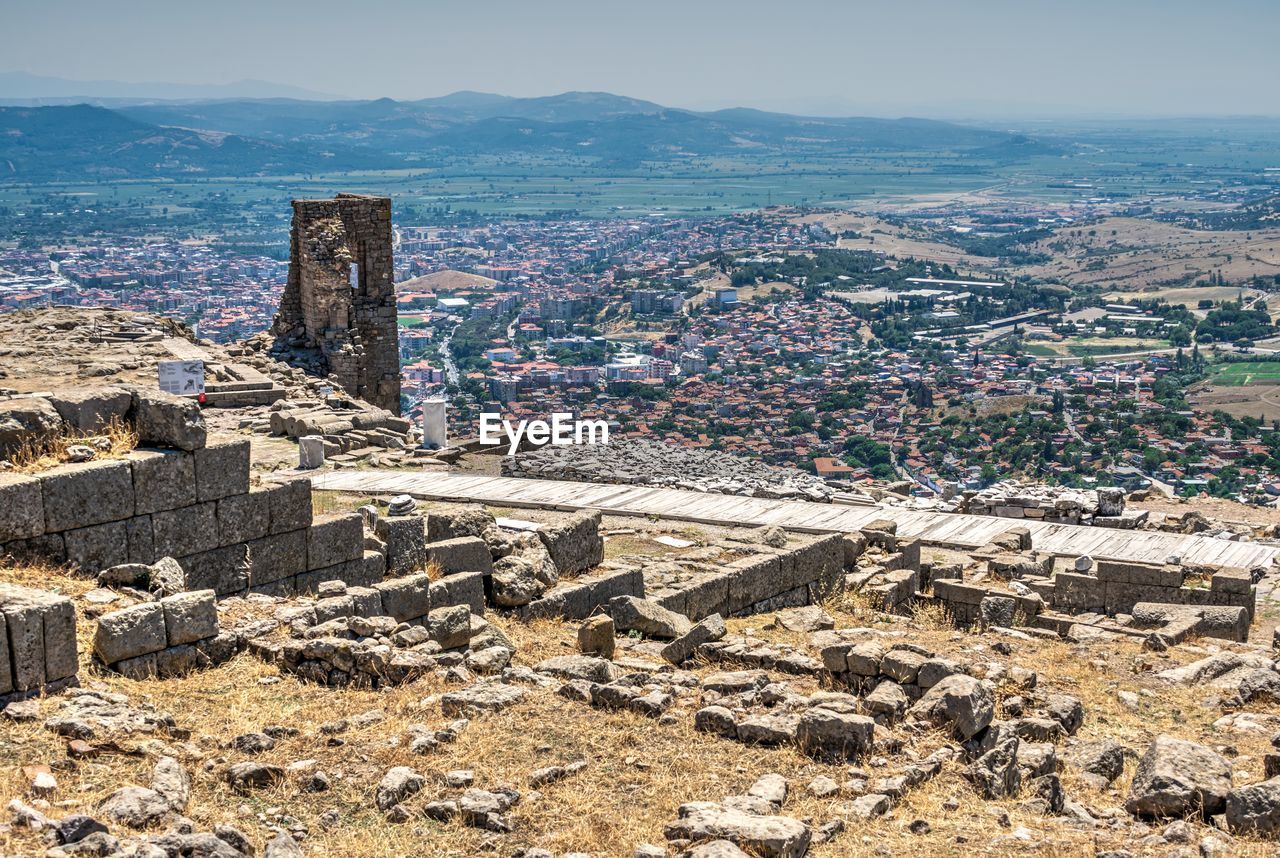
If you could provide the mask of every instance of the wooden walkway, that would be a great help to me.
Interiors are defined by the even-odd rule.
[[[1246,567],[1272,564],[1280,554],[1280,547],[1160,532],[1124,530],[904,509],[890,506],[855,506],[763,499],[637,486],[499,477],[446,472],[419,472],[364,470],[325,471],[311,476],[314,488],[370,494],[405,494],[428,500],[475,502],[514,507],[574,510],[589,508],[612,514],[648,516],[710,524],[739,525],[775,525],[804,532],[849,532],[880,518],[897,521],[899,535],[941,546],[976,548],[1019,523],[1031,529],[1034,549],[1065,556],[1089,556],[1163,564],[1170,555],[1179,555],[1187,562]]]

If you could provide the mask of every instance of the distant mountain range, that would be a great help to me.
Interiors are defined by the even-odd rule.
[[[875,152],[953,152],[1004,161],[1057,150],[1028,136],[922,119],[834,118],[804,117],[746,109],[694,112],[606,93],[574,92],[539,98],[516,98],[474,91],[416,101],[320,101],[296,99],[237,99],[117,103],[109,107],[89,105],[0,107],[0,181],[90,177],[142,177],[186,174],[233,175],[425,166],[441,159],[525,153],[549,157],[585,158],[621,168],[696,157],[762,154],[839,156]]]

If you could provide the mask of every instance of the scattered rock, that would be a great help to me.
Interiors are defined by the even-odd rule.
[[[1207,817],[1222,812],[1232,785],[1231,763],[1207,747],[1166,735],[1159,735],[1149,746],[1139,761],[1125,806],[1126,810],[1134,815],[1148,817],[1180,817],[1197,814]]]

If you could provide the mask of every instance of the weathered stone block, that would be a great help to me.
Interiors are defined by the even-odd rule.
[[[361,559],[344,562],[317,570],[310,570],[297,576],[296,589],[298,593],[315,592],[321,583],[328,581],[340,581],[349,586],[366,587],[374,585],[384,579],[384,559],[378,551],[366,551]]]
[[[7,624],[3,610],[0,608],[0,695],[5,695],[13,691],[13,677]]]
[[[797,725],[796,740],[802,752],[818,759],[837,761],[858,760],[870,751],[875,724],[872,719],[861,715],[840,713],[818,708],[808,710],[801,716]]]
[[[94,639],[94,652],[103,663],[110,664],[163,650],[167,645],[167,635],[165,623],[165,611],[160,602],[137,604],[100,616]]]
[[[430,608],[430,582],[425,574],[421,574],[392,579],[378,583],[374,587],[381,595],[383,609],[386,613],[399,621],[404,622],[418,619],[427,615]]]
[[[1248,595],[1252,592],[1253,580],[1249,570],[1236,567],[1223,567],[1212,575],[1210,591]]]
[[[15,540],[4,544],[2,554],[19,559],[44,560],[59,564],[66,563],[65,542],[61,533],[47,533],[41,536],[23,540]]]
[[[148,564],[155,562],[154,539],[152,523],[150,515],[139,515],[125,521],[128,547],[128,562]]]
[[[211,589],[221,596],[240,592],[248,588],[251,568],[248,546],[238,544],[179,558],[179,563],[186,573],[186,585],[188,589]]]
[[[437,542],[464,537],[480,537],[487,529],[497,525],[493,516],[479,504],[469,504],[460,508],[432,511],[426,518],[426,538],[428,542]]]
[[[305,478],[296,478],[283,482],[271,484],[267,489],[270,508],[270,534],[278,534],[303,529],[311,526],[313,517],[310,480]]]
[[[1156,587],[1177,588],[1183,584],[1184,571],[1179,566],[1165,566],[1127,561],[1100,559],[1096,561],[1095,572],[1097,580],[1106,583],[1112,582],[1126,584]]]
[[[195,454],[195,463],[197,498],[199,502],[214,501],[231,495],[246,493],[249,488],[250,443],[247,438],[226,438],[210,441]]]
[[[189,506],[196,503],[196,483],[194,458],[191,453],[173,450],[137,450],[129,457],[135,493],[135,507],[138,514],[143,514]]]
[[[248,543],[250,563],[250,586],[254,588],[300,574],[307,571],[307,531],[306,529],[271,535]]]
[[[580,578],[570,582],[562,582],[547,592],[544,597],[520,609],[519,613],[522,618],[558,617],[573,620],[583,619],[607,605],[613,598],[624,594],[644,598],[644,583],[641,571],[637,569],[623,569]]]
[[[601,513],[595,509],[573,514],[563,521],[543,526],[538,532],[538,536],[546,547],[560,575],[571,575],[600,564],[603,559],[603,539],[598,535]]]
[[[81,388],[63,388],[47,397],[62,419],[71,429],[86,433],[97,433],[102,431],[113,421],[124,423],[132,407],[132,396],[130,391],[121,387],[100,386]]]
[[[220,545],[226,545],[251,541],[267,535],[270,528],[270,489],[255,486],[247,493],[228,496],[217,501],[217,519]]]
[[[387,572],[394,577],[424,570],[427,562],[425,519],[421,515],[381,517],[378,521],[376,531],[379,538],[387,545]]]
[[[78,654],[74,606],[69,598],[52,593],[36,592],[40,595],[34,600],[39,602],[43,625],[43,638],[45,658],[46,682],[53,683],[76,675],[78,671]]]
[[[493,569],[491,553],[484,540],[474,537],[463,537],[432,543],[427,543],[425,547],[428,563],[437,565],[445,575],[463,572],[481,572],[485,574],[492,574]]]
[[[45,518],[41,481],[36,477],[14,473],[0,473],[0,543],[41,536],[45,529]]]
[[[166,597],[159,602],[162,606],[168,646],[174,646],[216,636],[219,630],[214,590],[206,589],[181,593]]]
[[[126,659],[111,665],[112,669],[126,678],[137,680],[144,680],[156,677],[158,673],[157,662],[157,653],[153,652],[132,658]]]
[[[0,454],[6,455],[30,442],[44,442],[60,434],[65,428],[61,417],[49,400],[38,396],[0,399]]]
[[[84,572],[95,573],[105,568],[129,562],[128,527],[124,521],[116,521],[67,531],[63,534],[67,561]]]
[[[733,614],[741,611],[758,602],[768,598],[786,588],[779,585],[779,561],[776,556],[766,555],[755,555],[732,562],[728,565],[729,579],[729,609]]]
[[[363,519],[360,513],[354,512],[328,516],[315,521],[307,531],[307,570],[320,569],[362,558],[363,552]]]
[[[466,605],[459,605],[432,609],[427,616],[427,627],[430,638],[440,644],[443,649],[451,649],[466,646],[470,639],[470,612]]]
[[[205,446],[207,435],[203,419],[196,401],[157,390],[139,389],[133,391],[132,411],[136,430],[141,444],[192,451]]]
[[[439,607],[457,605],[467,605],[473,614],[480,616],[484,613],[485,602],[484,575],[481,571],[480,572],[458,573],[442,577],[430,585],[430,602],[432,606]]]
[[[12,669],[11,684],[15,691],[27,691],[41,688],[46,682],[43,615],[33,597],[21,588],[4,587],[0,592],[0,613],[4,614],[8,637],[8,646]]]
[[[208,502],[178,509],[153,513],[151,517],[155,552],[161,556],[179,557],[209,551],[220,547],[216,503]]]
[[[352,607],[353,615],[367,617],[386,616],[383,608],[381,592],[372,587],[355,586],[347,588],[347,594],[352,600]]]
[[[1105,588],[1100,586],[1099,579],[1093,576],[1064,572],[1057,572],[1054,577],[1055,588],[1054,593],[1054,606],[1060,610],[1071,611],[1099,611],[1105,608]]]
[[[102,460],[56,466],[40,476],[46,528],[46,532],[60,532],[128,518],[134,515],[134,497],[131,467],[126,460]]]
[[[354,610],[353,599],[344,593],[343,595],[319,599],[314,607],[317,624],[324,623],[337,618],[353,616]]]
[[[687,584],[680,592],[683,603],[661,603],[667,608],[678,612],[696,621],[717,613],[726,617],[729,613],[729,600],[730,576],[722,572],[706,573],[700,579]]]

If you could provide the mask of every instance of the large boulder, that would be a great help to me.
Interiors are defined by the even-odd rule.
[[[112,422],[124,422],[132,406],[132,396],[130,391],[124,387],[103,386],[97,387],[59,389],[49,397],[50,402],[65,422],[73,429],[89,433],[100,432]]]
[[[615,597],[609,601],[608,611],[618,631],[638,631],[648,637],[671,640],[682,637],[692,629],[693,624],[687,617],[667,609],[653,602],[626,595]]]
[[[1103,786],[1108,785],[1123,773],[1126,747],[1113,740],[1101,740],[1099,741],[1083,742],[1071,748],[1067,753],[1065,759],[1068,765],[1079,770],[1093,779],[1096,785]]]
[[[427,542],[435,542],[466,537],[482,537],[489,528],[496,526],[495,517],[480,505],[467,505],[459,508],[446,510],[433,510],[426,517]]]
[[[576,513],[557,523],[545,525],[538,530],[538,536],[546,547],[560,575],[570,575],[598,565],[603,561],[603,540],[599,533],[601,514],[597,509]]]
[[[126,786],[115,791],[104,799],[99,808],[102,815],[111,822],[137,829],[147,828],[158,824],[173,815],[174,809],[168,800],[158,792],[150,788],[135,786]]]
[[[1231,764],[1208,747],[1160,734],[1148,747],[1138,764],[1125,806],[1131,814],[1147,817],[1183,817],[1194,813],[1207,817],[1223,812],[1232,784]]]
[[[543,594],[547,586],[536,576],[533,564],[523,556],[512,555],[493,561],[493,573],[491,577],[493,602],[499,607],[511,608],[528,605]]]
[[[1280,777],[1273,777],[1268,780],[1228,791],[1225,802],[1225,818],[1230,831],[1273,837],[1280,833]]]
[[[994,699],[991,691],[979,680],[964,674],[955,674],[944,678],[930,688],[910,710],[910,716],[937,725],[948,725],[959,740],[968,740],[987,727],[991,722],[994,715]]]
[[[181,397],[156,390],[134,389],[133,394],[133,416],[140,444],[192,451],[204,448],[207,438],[206,427],[198,405],[193,399]]]
[[[720,840],[727,840],[751,854],[768,858],[800,858],[807,854],[811,836],[810,830],[804,823],[789,817],[754,814],[713,802],[691,802],[678,807],[678,820],[666,826],[664,833],[668,840],[682,839],[696,842]]]
[[[861,715],[841,713],[821,708],[812,708],[803,713],[797,726],[796,739],[801,751],[810,756],[819,759],[840,761],[860,759],[871,750],[875,723],[871,718]]]
[[[420,791],[425,784],[425,779],[412,768],[401,766],[391,768],[384,776],[377,787],[375,798],[376,804],[379,810],[386,811]]]
[[[26,397],[0,401],[0,455],[11,454],[27,444],[39,445],[60,434],[64,427],[62,418],[49,400],[41,397]]]
[[[990,800],[1000,799],[1017,794],[1021,787],[1021,774],[1018,762],[1018,755],[1020,740],[1015,736],[1009,736],[980,757],[965,770],[965,774],[983,798]]]

